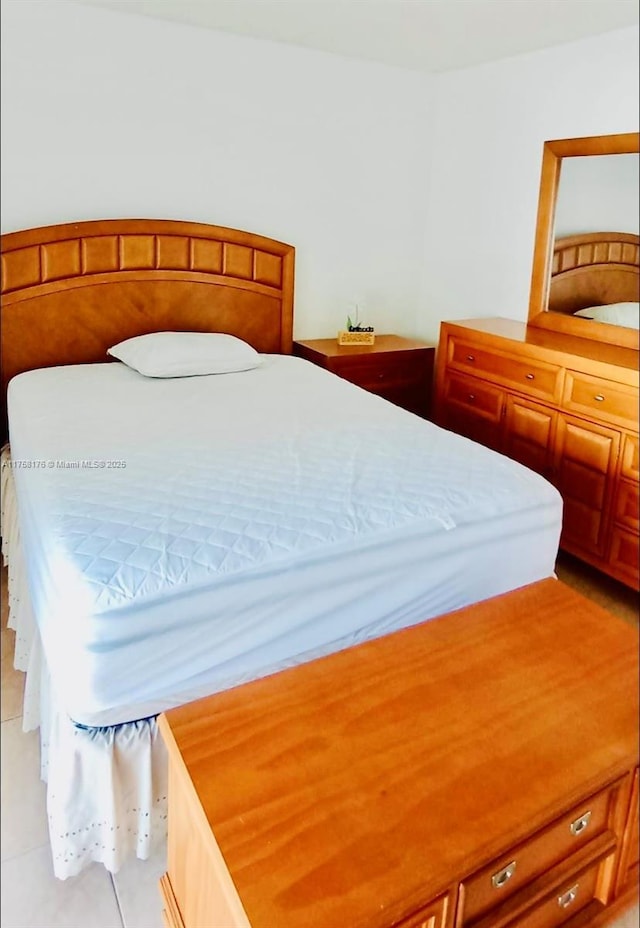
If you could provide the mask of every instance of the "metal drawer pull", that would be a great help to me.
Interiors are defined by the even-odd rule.
[[[466,360],[470,362],[474,362],[475,360],[475,356],[471,355],[467,355],[466,358]]]
[[[603,402],[605,399],[605,398],[602,394],[598,394],[594,396],[594,399],[599,402]]]
[[[591,811],[587,811],[584,815],[570,823],[570,831],[572,835],[577,836],[581,834],[588,826],[592,815]]]
[[[531,373],[528,373],[525,375],[527,380],[533,380],[535,379],[535,375]]]
[[[559,896],[557,901],[559,906],[564,909],[569,907],[573,903],[577,897],[578,892],[579,884],[575,884],[574,886],[570,888],[567,892]]]
[[[468,397],[469,400],[473,402],[474,400],[475,402],[475,395],[473,394],[469,394]]]
[[[495,873],[491,878],[492,884],[494,888],[501,888],[509,881],[515,872],[516,868],[516,861],[514,860],[501,870]]]

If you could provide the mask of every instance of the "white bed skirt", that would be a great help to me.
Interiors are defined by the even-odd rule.
[[[92,862],[101,862],[110,872],[116,872],[131,855],[146,860],[166,838],[167,814],[167,755],[154,718],[105,728],[83,728],[75,725],[59,707],[48,673],[30,603],[20,542],[19,524],[9,450],[5,446],[1,456],[1,519],[3,560],[8,566],[9,627],[16,632],[14,667],[26,673],[23,713],[23,731],[40,728],[41,777],[47,784],[47,811],[54,872],[60,880],[75,875]]]

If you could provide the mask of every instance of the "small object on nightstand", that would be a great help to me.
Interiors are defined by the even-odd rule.
[[[338,332],[338,344],[342,346],[367,345],[373,345],[375,342],[375,335],[373,330],[351,329],[351,330]]]
[[[348,315],[347,318],[346,329],[338,332],[338,344],[342,346],[365,345],[373,345],[375,341],[374,327],[370,326],[364,326],[359,322],[358,315],[358,304],[356,304],[355,322],[354,323]]]

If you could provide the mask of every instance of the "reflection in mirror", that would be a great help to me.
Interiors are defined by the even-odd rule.
[[[638,205],[640,198],[638,138],[636,134],[594,137],[545,142],[529,316],[529,324],[622,346],[637,347],[640,314],[639,291],[640,270]]]
[[[584,233],[605,231],[614,231],[639,234],[639,170],[640,160],[638,154],[622,154],[567,158],[563,160],[555,217],[555,238]]]
[[[635,153],[566,158],[563,162],[556,207],[553,258],[547,310],[637,329],[640,324],[638,296],[638,249],[640,186],[639,157]]]

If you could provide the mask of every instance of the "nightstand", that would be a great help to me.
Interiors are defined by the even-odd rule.
[[[423,342],[394,335],[377,335],[373,346],[340,346],[334,338],[293,341],[293,355],[307,360],[334,373],[350,382],[382,397],[403,408],[426,418],[430,415],[435,346]]]

